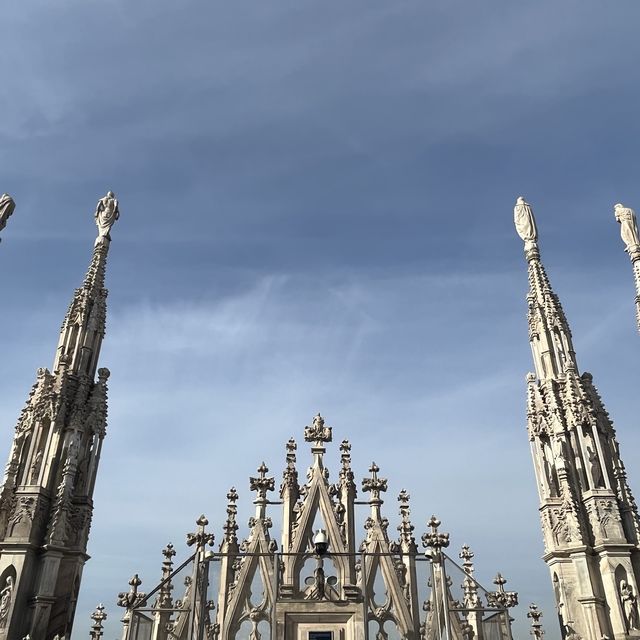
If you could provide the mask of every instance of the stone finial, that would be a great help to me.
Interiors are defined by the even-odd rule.
[[[15,202],[11,196],[5,193],[0,196],[0,230],[4,229],[10,216],[12,215],[15,209]]]
[[[283,474],[283,479],[280,491],[280,495],[283,499],[284,497],[285,490],[290,489],[295,491],[298,486],[298,473],[296,467],[296,458],[297,442],[291,437],[286,444],[286,465]]]
[[[464,603],[466,608],[476,608],[480,606],[480,600],[478,594],[478,585],[474,578],[474,567],[473,560],[474,554],[468,545],[464,544],[458,557],[463,560],[463,569],[466,575],[462,583],[462,588],[464,596]]]
[[[325,426],[325,421],[319,412],[313,419],[312,425],[305,427],[304,434],[305,441],[309,442],[322,443],[332,442],[332,428],[328,426]]]
[[[158,593],[155,606],[161,608],[170,608],[172,605],[172,598],[171,593],[173,589],[173,584],[169,578],[172,572],[173,566],[173,559],[176,554],[173,544],[169,543],[162,551],[163,558],[162,567],[162,580],[163,584]]]
[[[286,448],[287,452],[286,457],[286,462],[288,466],[295,465],[296,461],[296,456],[297,444],[294,438],[290,438],[286,444]]]
[[[531,629],[530,634],[537,640],[541,639],[545,632],[542,627],[540,620],[543,616],[543,612],[538,609],[537,605],[532,603],[529,607],[529,611],[526,616],[531,619]]]
[[[538,236],[535,220],[531,206],[525,200],[521,195],[517,200],[514,209],[514,223],[518,234],[525,244],[525,251],[535,248],[537,244]]]
[[[95,245],[111,241],[110,230],[114,223],[118,220],[120,215],[118,202],[113,192],[109,190],[106,195],[98,201],[94,215],[98,229],[98,236]]]
[[[386,492],[388,481],[386,478],[379,478],[377,474],[380,470],[376,463],[373,462],[369,469],[371,477],[362,479],[362,488],[363,492],[371,492],[371,497],[370,504],[376,503],[381,504],[382,502],[380,495],[381,492]]]
[[[250,477],[250,491],[257,491],[257,500],[262,502],[266,501],[266,496],[268,491],[273,491],[275,487],[275,481],[273,477],[267,477],[266,475],[269,470],[263,461],[258,468],[258,477]]]
[[[206,545],[213,546],[215,538],[215,536],[211,533],[206,532],[206,526],[210,523],[203,513],[196,521],[198,528],[196,532],[187,534],[187,545],[192,546],[196,545],[202,551]]]
[[[237,520],[237,506],[238,494],[234,486],[230,490],[227,494],[228,505],[227,506],[227,518],[223,529],[225,533],[225,542],[228,544],[233,544],[237,543],[237,536],[236,534],[238,529]]]
[[[351,467],[351,445],[348,440],[344,439],[340,444],[341,460],[341,468],[339,472],[339,485],[348,492],[353,491],[355,496],[355,489],[354,474]]]
[[[518,603],[518,596],[517,592],[510,591],[506,591],[504,587],[507,581],[499,572],[494,579],[493,582],[497,587],[496,591],[487,593],[487,601],[490,606],[494,606],[502,608],[510,608],[516,606]]]
[[[100,640],[103,636],[103,623],[107,617],[103,604],[99,604],[91,615],[91,619],[94,621],[91,627],[90,634],[91,640]]]
[[[137,573],[129,581],[130,588],[129,592],[122,592],[118,594],[118,598],[117,605],[130,610],[142,603],[146,598],[146,594],[138,591],[138,587],[142,584],[142,582]]]
[[[402,489],[399,494],[397,499],[400,504],[399,511],[401,518],[401,522],[397,528],[400,534],[400,543],[411,547],[415,549],[415,540],[413,534],[415,528],[410,519],[410,494],[404,489]]]
[[[472,576],[474,572],[474,568],[473,559],[475,554],[472,551],[469,546],[465,544],[459,554],[459,558],[463,560],[463,568],[466,574]]]
[[[440,550],[449,546],[449,533],[442,533],[438,531],[441,521],[433,514],[427,525],[431,530],[422,535],[422,544],[424,548],[429,549],[432,553],[432,557],[439,556]]]

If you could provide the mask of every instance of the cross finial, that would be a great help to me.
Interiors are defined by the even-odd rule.
[[[266,475],[269,470],[263,461],[257,470],[259,476],[250,478],[250,489],[257,492],[257,496],[256,501],[265,502],[266,500],[267,491],[273,491],[275,487],[275,481],[273,477],[267,477]]]
[[[172,562],[172,558],[176,555],[176,552],[173,544],[170,543],[163,549],[162,553],[165,558],[167,562]]]
[[[513,591],[506,591],[504,586],[508,581],[498,572],[493,582],[497,587],[496,591],[487,593],[487,601],[490,605],[505,608],[510,608],[516,606],[518,603],[518,593]]]
[[[196,545],[202,551],[206,545],[213,546],[215,537],[212,533],[206,533],[206,526],[210,523],[203,513],[196,521],[198,528],[196,532],[187,534],[187,545],[190,546]]]
[[[441,533],[437,530],[442,522],[433,514],[427,524],[430,529],[430,531],[422,535],[422,541],[423,547],[431,550],[435,557],[439,557],[440,550],[449,546],[449,533]]]
[[[531,619],[531,629],[530,634],[537,640],[541,639],[545,632],[540,621],[544,614],[538,608],[536,604],[532,603],[529,607],[529,611],[526,616]]]
[[[371,492],[371,498],[370,503],[372,504],[376,503],[381,504],[380,493],[387,491],[387,479],[378,477],[377,473],[381,470],[376,463],[374,461],[368,469],[371,474],[371,477],[362,480],[362,488],[363,492]]]
[[[143,583],[137,574],[135,574],[129,581],[130,588],[129,592],[122,592],[118,594],[118,599],[117,604],[128,609],[132,609],[142,603],[146,598],[146,594],[138,591],[138,587]]]

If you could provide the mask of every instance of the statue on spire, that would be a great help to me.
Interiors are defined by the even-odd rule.
[[[636,216],[634,210],[619,203],[614,206],[614,214],[617,221],[621,226],[621,237],[626,246],[625,250],[630,254],[634,252],[640,251],[640,237],[638,231]]]
[[[106,195],[98,201],[95,213],[95,218],[98,229],[98,236],[96,240],[96,246],[106,240],[111,241],[110,230],[113,225],[119,218],[120,213],[117,199],[112,191],[108,191]]]
[[[15,209],[15,202],[11,196],[5,193],[0,196],[0,230],[4,229],[10,216],[12,215]]]
[[[514,221],[517,233],[525,243],[525,251],[530,249],[536,246],[538,237],[535,220],[531,206],[525,200],[521,195],[517,200],[514,209]]]

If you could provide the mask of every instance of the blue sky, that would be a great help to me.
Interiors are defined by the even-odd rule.
[[[527,604],[534,600],[544,609],[548,640],[558,637],[542,545],[524,415],[524,376],[531,367],[525,315],[526,269],[511,217],[515,197],[524,193],[536,211],[544,260],[571,323],[580,367],[591,372],[617,427],[632,487],[640,493],[637,421],[638,370],[631,272],[611,209],[616,201],[640,208],[637,143],[640,119],[638,4],[630,1],[497,2],[377,1],[167,2],[163,0],[35,2],[4,5],[0,69],[0,191],[11,192],[18,204],[0,245],[4,308],[0,390],[1,448],[8,452],[12,429],[39,366],[50,366],[65,309],[88,264],[95,231],[92,215],[97,199],[112,188],[122,203],[108,268],[109,317],[101,364],[111,369],[109,427],[95,498],[96,509],[74,635],[86,637],[89,613],[98,601],[109,607],[109,639],[118,635],[116,596],[136,570],[148,586],[159,578],[162,547],[171,540],[184,556],[183,540],[198,514],[205,511],[220,538],[227,488],[234,483],[241,493],[243,522],[249,514],[248,477],[264,458],[278,478],[283,468],[285,442],[321,410],[339,440],[350,437],[359,478],[374,458],[391,482],[386,507],[392,523],[399,489],[409,489],[418,532],[435,512],[452,536],[452,552],[466,542],[476,551],[477,574],[486,585],[499,569],[521,593],[516,626],[525,637]],[[306,466],[305,447],[299,448],[300,469]]]

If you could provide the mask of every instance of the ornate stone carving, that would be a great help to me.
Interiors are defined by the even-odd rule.
[[[310,442],[331,442],[332,438],[332,428],[328,426],[325,426],[325,422],[319,412],[314,418],[311,426],[305,427],[304,434],[305,441]]]
[[[370,478],[364,478],[362,481],[362,488],[363,492],[371,492],[371,501],[380,501],[380,492],[387,492],[387,486],[388,482],[386,478],[379,478],[377,475],[380,469],[374,461],[369,469],[371,476]]]
[[[514,209],[514,221],[517,233],[525,243],[525,250],[533,248],[537,242],[538,236],[535,220],[531,207],[521,195],[517,200]]]
[[[91,620],[93,620],[93,624],[91,628],[90,635],[91,640],[101,640],[103,637],[103,624],[107,617],[104,606],[101,604],[99,604],[94,612],[91,616]]]
[[[7,576],[5,585],[0,592],[0,628],[5,628],[7,624],[13,598],[14,585],[12,576]]]
[[[619,595],[623,607],[625,619],[626,628],[628,632],[640,630],[637,605],[637,598],[633,591],[633,587],[624,580],[621,580],[619,587]]]
[[[266,474],[269,470],[263,461],[259,468],[257,469],[259,476],[250,478],[250,491],[256,491],[260,500],[266,500],[267,491],[273,491],[275,488],[275,479],[272,477],[267,477]]]
[[[120,215],[118,202],[113,192],[109,191],[106,196],[100,199],[97,204],[95,214],[96,224],[98,228],[98,236],[96,240],[96,245],[106,241],[111,241],[110,232],[111,228]]]
[[[533,636],[534,640],[541,640],[545,632],[542,627],[542,623],[540,621],[543,616],[543,612],[538,609],[537,605],[532,603],[529,607],[529,611],[526,616],[531,619],[531,629],[530,634]]]
[[[497,587],[496,591],[487,593],[487,601],[490,606],[495,606],[505,608],[512,608],[518,604],[518,596],[517,592],[511,591],[506,591],[504,586],[508,581],[498,572],[493,582]]]
[[[146,594],[138,591],[138,588],[142,583],[137,573],[129,580],[130,590],[127,592],[122,592],[118,594],[117,605],[126,608],[127,610],[131,610],[140,605],[146,598]]]
[[[640,248],[640,238],[637,224],[636,215],[634,210],[619,203],[614,206],[614,213],[616,221],[620,224],[620,230],[622,239],[625,244],[625,250],[630,254],[637,252]]]

